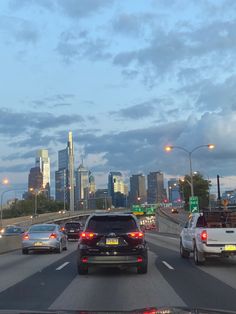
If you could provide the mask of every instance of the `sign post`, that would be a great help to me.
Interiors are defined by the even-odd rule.
[[[198,197],[196,196],[191,196],[189,199],[189,210],[191,213],[195,213],[199,212],[199,206]]]

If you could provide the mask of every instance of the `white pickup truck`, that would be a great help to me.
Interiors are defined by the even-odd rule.
[[[207,257],[212,256],[218,256],[227,257],[236,255],[236,212],[228,211],[214,211],[210,212],[197,213],[190,215],[189,219],[187,222],[180,235],[180,255],[184,258],[188,258],[193,251],[193,255],[195,264],[199,265],[204,263]]]

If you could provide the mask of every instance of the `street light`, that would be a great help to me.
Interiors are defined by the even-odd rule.
[[[211,150],[215,148],[215,145],[213,144],[204,144],[206,145],[201,145],[197,146],[190,151],[185,148],[181,146],[170,146],[172,145],[165,146],[165,151],[168,152],[169,152],[176,148],[184,151],[188,154],[189,160],[190,173],[191,185],[190,183],[191,191],[191,195],[193,198],[194,194],[193,180],[192,163],[192,156],[193,152],[194,152],[199,149],[205,147]]]
[[[33,193],[32,194],[36,195],[35,196],[35,209],[34,216],[38,215],[37,214],[37,197],[39,194],[40,193],[40,189],[29,188],[31,189],[28,190]]]

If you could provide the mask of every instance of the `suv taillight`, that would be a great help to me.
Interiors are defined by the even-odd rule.
[[[133,239],[143,239],[144,235],[144,233],[142,232],[130,232],[132,233],[128,233],[128,236]]]
[[[80,234],[80,238],[83,239],[89,240],[94,238],[96,234],[92,232],[83,232]]]
[[[208,234],[207,236],[207,231],[205,230],[204,229],[201,233],[201,240],[204,242],[208,241],[207,240]]]

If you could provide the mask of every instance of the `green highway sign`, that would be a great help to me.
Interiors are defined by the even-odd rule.
[[[189,198],[189,210],[191,213],[195,213],[199,212],[199,205],[198,198],[197,196],[193,196]]]

